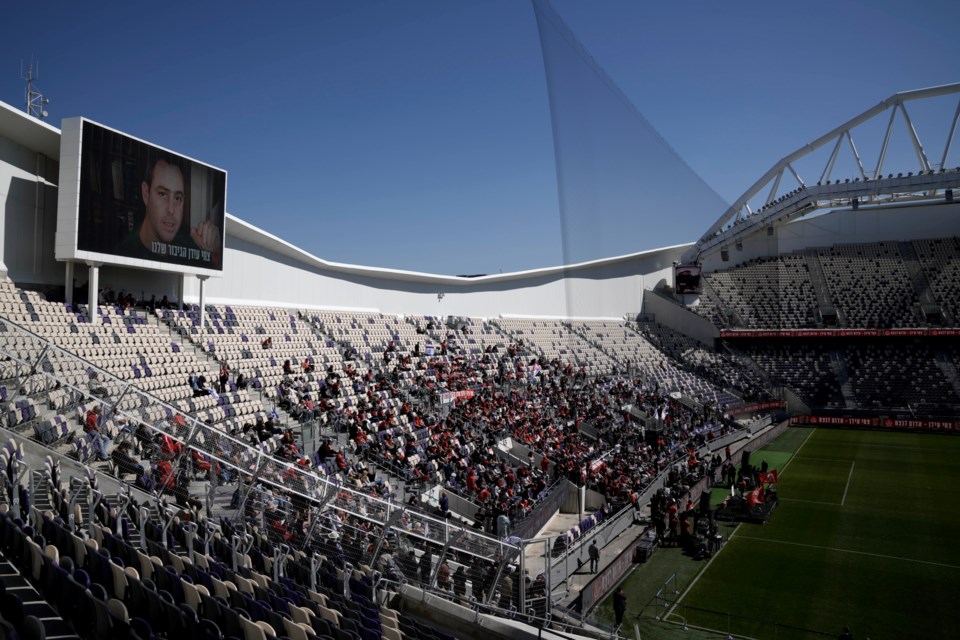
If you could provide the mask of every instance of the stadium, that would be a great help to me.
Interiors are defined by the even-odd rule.
[[[851,117],[783,156],[731,203],[723,203],[634,108],[545,0],[534,0],[550,97],[563,232],[562,265],[465,277],[364,265],[326,260],[227,211],[229,170],[79,113],[52,127],[29,87],[25,110],[0,101],[0,460],[1,635],[8,638],[410,639],[487,638],[849,638],[953,637],[960,626],[960,554],[953,538],[960,521],[951,493],[960,465],[960,222],[960,161],[954,144],[960,112],[960,83],[886,92],[849,107]],[[584,247],[603,224],[590,212],[659,185],[671,193],[656,206],[666,220],[709,206],[712,223],[675,245],[591,258]],[[600,119],[646,155],[638,160],[619,148],[609,157],[627,177],[587,153],[603,134]],[[597,101],[573,99],[587,88]]]

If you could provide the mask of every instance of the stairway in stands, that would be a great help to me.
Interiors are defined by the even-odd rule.
[[[716,309],[710,320],[720,329],[729,328],[745,327],[746,326],[739,314],[733,306],[727,304],[710,281],[708,277],[701,278],[701,305],[705,302],[708,308]]]
[[[831,298],[828,285],[816,249],[806,249],[803,253],[812,285],[820,311],[818,320],[829,314],[830,309],[837,315],[836,309]],[[839,317],[837,321],[843,321]]]
[[[832,368],[840,385],[841,392],[846,408],[851,409],[857,408],[857,404],[854,390],[849,378],[849,375],[843,355],[839,350],[832,350],[830,353],[830,360]]]
[[[957,369],[956,365],[946,352],[938,349],[934,351],[934,356],[936,364],[944,374],[945,378],[949,381],[958,397],[960,397],[960,374]]]
[[[912,242],[898,242],[897,246],[900,250],[900,256],[903,260],[903,267],[907,272],[914,292],[920,302],[920,309],[915,310],[918,317],[923,320],[924,315],[922,311],[923,307],[939,307],[930,288],[930,281],[920,265],[920,261]]]
[[[169,334],[172,341],[177,343],[182,351],[188,351],[194,353],[198,359],[208,362],[214,371],[219,370],[221,363],[214,354],[202,348],[190,337],[182,334],[177,328],[163,321],[154,314],[147,313],[148,322],[158,326]],[[279,418],[278,423],[283,428],[294,427],[298,422],[280,406],[264,397],[262,390],[258,390],[250,386],[247,391],[252,395],[256,393],[265,411],[275,410]],[[217,381],[209,381],[210,386],[214,386]]]

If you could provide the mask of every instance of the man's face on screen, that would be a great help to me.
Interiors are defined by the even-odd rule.
[[[152,184],[142,183],[142,195],[146,210],[144,223],[146,239],[170,243],[179,231],[183,216],[183,207],[185,198],[183,177],[180,168],[160,159],[154,166],[152,177]]]

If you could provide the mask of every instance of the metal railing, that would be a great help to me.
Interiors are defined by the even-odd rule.
[[[478,532],[423,513],[405,509],[402,505],[343,485],[338,478],[318,475],[314,470],[276,458],[217,428],[201,421],[134,385],[134,381],[123,380],[79,356],[6,319],[0,319],[0,351],[7,359],[2,365],[15,391],[39,397],[41,406],[49,406],[50,394],[57,393],[64,399],[55,410],[69,419],[80,418],[80,412],[99,404],[104,419],[125,418],[131,425],[142,425],[152,437],[165,436],[183,448],[171,465],[175,467],[195,451],[217,468],[244,479],[247,487],[259,485],[288,500],[306,500],[308,504],[323,503],[329,509],[376,526],[382,535],[391,529],[416,544],[430,542],[441,547],[455,539],[454,550],[480,558],[501,557],[516,550],[514,546]]]

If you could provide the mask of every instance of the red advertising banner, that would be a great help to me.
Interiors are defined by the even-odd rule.
[[[738,406],[729,409],[728,412],[731,415],[738,415],[746,413],[750,413],[775,409],[781,409],[785,407],[785,402],[781,400],[772,400],[768,401]]]
[[[724,339],[790,338],[835,338],[864,337],[955,337],[960,336],[960,328],[893,328],[891,329],[727,329],[720,330],[720,337]]]
[[[924,430],[935,431],[960,431],[960,421],[942,420],[926,420],[883,418],[868,418],[841,416],[797,416],[790,419],[790,424],[821,426],[850,426]]]
[[[730,330],[724,329],[720,331],[720,338],[770,338],[795,337],[795,332],[791,330],[760,330],[744,329]]]
[[[881,331],[877,329],[842,329],[838,331],[838,337],[877,337],[881,335]]]
[[[941,329],[929,329],[929,335],[934,336],[960,336],[960,328],[945,328]]]
[[[929,329],[923,328],[894,328],[892,329],[886,329],[881,332],[883,336],[907,336],[911,337],[920,336],[929,336]]]
[[[838,330],[830,329],[798,329],[793,331],[792,332],[792,337],[804,338],[811,337],[835,337]]]
[[[580,597],[581,612],[587,612],[613,590],[623,577],[627,574],[634,564],[635,545],[630,543],[613,562],[604,569],[590,582],[582,589]]]

